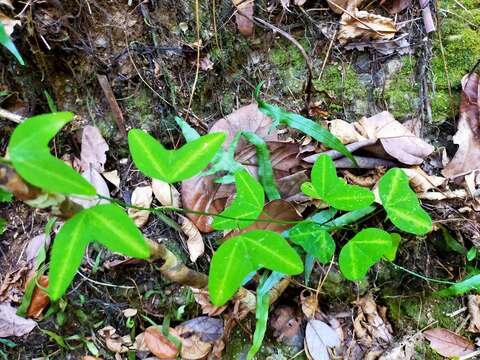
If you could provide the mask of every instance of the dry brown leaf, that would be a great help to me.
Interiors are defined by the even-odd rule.
[[[317,297],[316,297],[315,293],[314,293],[307,289],[305,289],[301,292],[300,297],[300,302],[302,310],[307,319],[312,319],[316,316],[315,315],[318,305]]]
[[[319,320],[312,319],[308,321],[305,333],[305,349],[313,360],[330,360],[329,348],[334,348],[340,346],[340,339],[337,333],[327,324]]]
[[[254,0],[231,0],[235,6],[237,10],[235,17],[237,26],[240,33],[244,36],[248,37],[253,35],[254,29],[254,24],[252,20],[249,20],[252,18],[254,10]]]
[[[35,286],[31,299],[31,301],[27,311],[27,316],[34,318],[39,318],[45,308],[49,305],[50,301],[47,293],[42,290],[37,286]],[[45,288],[49,287],[48,286],[48,278],[46,275],[42,275],[37,280],[39,285]]]
[[[470,323],[468,329],[468,331],[476,333],[480,333],[480,317],[479,296],[477,295],[468,295],[467,297],[468,301],[467,302],[467,306],[470,316]]]
[[[119,188],[120,186],[120,180],[117,169],[112,171],[102,173],[103,177],[108,181],[113,184],[116,188]]]
[[[12,19],[5,15],[4,13],[0,12],[0,21],[3,25],[6,33],[10,36],[13,32],[16,25],[21,25],[21,21]]]
[[[145,330],[144,335],[144,340],[146,345],[151,352],[156,356],[161,359],[175,359],[179,351],[175,344],[170,341],[164,336],[159,328],[155,326],[150,326]],[[170,335],[176,336],[174,329],[170,328]]]
[[[164,206],[172,206],[178,208],[181,206],[180,201],[180,194],[174,186],[167,183],[163,181],[156,179],[152,179],[152,187],[153,193],[156,199]]]
[[[213,305],[210,301],[208,291],[203,289],[191,288],[196,302],[200,305],[202,309],[202,313],[212,317],[220,315],[226,309],[226,305],[219,307]]]
[[[179,215],[179,217],[181,220],[181,228],[182,230],[188,238],[187,241],[187,245],[191,261],[195,262],[199,256],[201,256],[204,252],[204,243],[201,234],[198,229],[193,222],[186,217]]]
[[[138,312],[138,310],[133,308],[128,308],[122,311],[122,312],[124,316],[128,318],[131,317],[135,316]]]
[[[335,119],[327,122],[329,131],[334,135],[344,144],[348,144],[367,139],[363,136],[356,130],[354,125],[343,120]]]
[[[453,143],[460,145],[455,155],[442,172],[443,175],[448,178],[454,178],[468,174],[472,171],[480,169],[480,80],[479,74],[473,74],[465,76],[462,80],[462,92],[460,106],[460,115],[457,127],[457,131],[453,138]]]
[[[382,146],[386,153],[392,157],[403,163],[411,165],[417,165],[422,163],[424,158],[433,152],[434,147],[417,137],[400,123],[388,112],[385,111],[368,118],[364,117],[358,121],[356,125],[357,129],[365,136],[369,139],[379,139]]]
[[[424,193],[433,188],[441,186],[446,180],[445,178],[438,176],[429,175],[423,171],[420,167],[416,166],[411,168],[401,168],[406,174],[409,178],[410,184],[415,192],[420,193]]]
[[[345,9],[349,12],[353,12],[356,9],[360,7],[360,6],[363,2],[363,0],[327,0],[327,2],[331,10],[337,14],[343,14]]]
[[[274,329],[274,336],[279,340],[290,344],[303,342],[302,329],[302,320],[296,315],[294,311],[291,307],[284,306],[280,306],[275,309],[270,317],[269,322],[270,326]]]
[[[109,149],[109,147],[98,128],[91,126],[86,126],[83,130],[82,136],[81,147],[81,166],[82,170],[86,170],[92,167],[100,173],[104,172],[104,167],[106,160],[106,153]]]
[[[204,358],[209,353],[212,348],[214,343],[222,337],[224,328],[223,320],[206,316],[202,316],[184,322],[176,327],[175,330],[182,342],[181,357],[184,359],[195,360]]]
[[[356,303],[359,307],[359,312],[354,322],[354,327],[358,338],[368,344],[368,347],[375,343],[381,346],[392,342],[393,338],[391,325],[386,320],[386,318],[381,316],[383,311],[381,307],[377,307],[372,295],[368,294],[357,301]]]
[[[467,355],[475,351],[475,347],[470,341],[463,337],[451,331],[444,328],[435,328],[423,332],[423,336],[430,341],[430,346],[437,352],[441,355],[447,357],[459,357]]]
[[[112,337],[107,337],[105,340],[106,347],[111,351],[117,353],[125,353],[129,351],[131,346],[132,346],[132,342],[130,336],[128,335],[121,337],[117,335],[113,335]]]
[[[150,352],[149,348],[146,346],[145,341],[145,334],[143,333],[139,333],[135,338],[134,344],[133,345],[133,349],[137,351],[138,352]]]
[[[341,45],[348,43],[350,41],[358,39],[365,40],[365,39],[380,40],[392,39],[395,35],[396,31],[396,27],[393,20],[382,16],[370,13],[366,11],[358,11],[350,12],[353,16],[352,16],[344,12],[340,20],[340,28],[338,32],[337,38]]]
[[[0,304],[0,338],[4,338],[14,336],[22,336],[32,331],[37,324],[35,321],[21,317],[16,315],[17,309],[11,306],[10,304],[4,302]]]
[[[204,71],[208,71],[213,69],[214,64],[207,55],[206,57],[203,57],[200,61],[200,69]]]
[[[152,186],[144,186],[135,188],[132,194],[131,200],[131,204],[138,207],[146,208],[150,208],[153,199],[152,190]],[[129,217],[133,220],[138,227],[141,227],[147,223],[149,216],[150,212],[146,210],[140,210],[132,208],[128,208],[128,213]]]

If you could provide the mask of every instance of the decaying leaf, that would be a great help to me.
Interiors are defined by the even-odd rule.
[[[131,204],[138,207],[146,208],[150,208],[153,199],[152,190],[152,186],[144,186],[135,188],[132,194],[131,200]],[[132,208],[128,208],[128,214],[130,218],[132,218],[135,223],[138,227],[141,227],[147,223],[149,216],[150,212],[146,210],[141,210]]]
[[[438,176],[429,175],[423,171],[420,167],[416,166],[409,168],[401,168],[407,175],[409,179],[411,185],[413,189],[417,193],[424,193],[431,189],[436,188],[442,185],[446,180],[445,178]]]
[[[480,169],[480,80],[479,74],[474,73],[466,76],[462,79],[462,90],[460,106],[460,115],[457,127],[457,131],[453,138],[453,142],[459,145],[457,152],[453,158],[442,171],[443,175],[448,178],[454,178],[468,174],[472,171]]]
[[[375,302],[372,295],[369,294],[359,299],[356,303],[359,307],[359,311],[354,321],[354,329],[359,342],[366,347],[370,348],[374,345],[381,347],[385,346],[391,343],[393,339],[391,326],[388,322],[385,315],[386,308],[378,306]]]
[[[381,2],[380,0],[380,5],[387,10],[389,14],[393,15],[398,13],[406,9],[412,4],[412,0],[382,0]]]
[[[110,193],[107,185],[105,181],[98,171],[93,167],[85,169],[81,172],[82,176],[90,183],[93,185],[97,192],[97,194],[101,195],[105,197],[109,197]],[[75,197],[71,197],[74,201],[85,208],[93,207],[95,205],[108,203],[108,201],[104,199],[95,198]]]
[[[23,318],[17,315],[16,314],[17,309],[13,307],[9,304],[4,302],[5,303],[0,303],[0,338],[4,338],[14,336],[22,336],[32,331],[36,325],[36,322],[30,319]]]
[[[470,323],[468,329],[468,331],[476,333],[480,333],[480,311],[479,300],[480,300],[478,295],[468,295],[467,297],[468,301],[467,302],[467,306],[470,316]]]
[[[313,360],[329,360],[330,357],[328,349],[340,346],[340,339],[337,333],[328,325],[322,321],[312,319],[307,324],[305,334],[305,349]]]
[[[433,152],[434,147],[417,137],[400,123],[388,112],[385,111],[368,118],[364,117],[358,121],[356,125],[357,129],[364,135],[370,139],[379,139],[382,146],[386,153],[392,157],[405,164],[414,165],[422,164],[424,158]]]
[[[278,306],[270,316],[269,322],[270,326],[274,329],[274,335],[278,340],[291,345],[299,345],[303,344],[304,339],[302,327],[302,322],[301,318],[297,315],[291,307],[283,306]]]
[[[358,132],[353,124],[343,120],[339,119],[335,119],[327,122],[329,131],[334,135],[344,144],[348,144],[356,142],[362,140],[366,140],[366,138]]]
[[[164,206],[172,206],[178,208],[181,206],[180,201],[180,194],[174,186],[167,183],[163,181],[156,179],[152,179],[152,187],[153,193],[156,199]]]
[[[318,304],[317,296],[314,293],[307,289],[304,289],[300,295],[300,301],[302,310],[304,314],[307,319],[313,319],[317,310]]]
[[[405,360],[409,360],[413,359],[416,354],[415,346],[417,343],[419,338],[419,334],[414,336],[408,336],[404,337],[401,341],[395,341],[391,348],[387,349],[380,357],[378,360],[396,360],[400,359]]]
[[[175,359],[179,351],[174,343],[167,339],[159,328],[155,326],[150,326],[145,330],[144,335],[144,340],[146,345],[151,352],[156,356],[161,359]],[[169,333],[173,336],[176,336],[174,329],[170,329]]]
[[[192,291],[194,296],[195,301],[200,305],[202,309],[202,313],[212,317],[220,315],[226,308],[227,306],[226,305],[219,307],[215,306],[211,304],[207,290],[201,289],[191,288]]]
[[[206,316],[202,316],[200,317],[194,318],[186,321],[177,326],[175,329],[177,333],[180,337],[188,333],[195,333],[199,338],[202,342],[212,343],[212,344],[223,336],[224,326],[223,320]]]
[[[37,286],[35,286],[27,312],[27,316],[34,318],[39,318],[45,308],[49,305],[50,301],[47,293],[42,290]],[[49,287],[48,286],[48,278],[46,275],[42,275],[37,280],[39,285],[45,288]]]
[[[430,342],[430,346],[437,352],[441,355],[447,357],[459,357],[467,355],[475,351],[475,347],[470,341],[463,337],[451,331],[444,328],[435,328],[423,332],[423,334]]]
[[[81,147],[81,166],[83,170],[93,167],[97,172],[101,173],[104,171],[104,167],[106,160],[106,153],[110,148],[101,134],[99,129],[95,127],[91,126],[86,126],[83,130],[82,136]]]
[[[120,186],[120,180],[117,169],[112,171],[106,172],[105,172],[102,174],[105,179],[111,183],[117,188],[121,187]]]
[[[30,240],[25,250],[25,260],[29,263],[33,265],[33,264],[37,257],[42,246],[45,250],[48,250],[51,241],[50,236],[46,236],[45,233],[41,233]]]
[[[391,39],[394,37],[397,30],[393,20],[382,16],[370,13],[366,11],[359,11],[357,10],[348,14],[344,12],[340,20],[340,28],[338,32],[337,38],[341,45],[348,43],[350,41],[358,39],[364,39],[380,40]]]
[[[248,37],[253,35],[254,27],[254,22],[249,19],[253,16],[254,6],[254,0],[232,0],[237,10],[237,14],[235,16],[237,26],[240,33],[244,36]]]
[[[179,215],[179,217],[181,220],[181,228],[182,230],[188,238],[187,241],[187,245],[189,252],[191,261],[195,262],[199,256],[201,256],[204,252],[204,243],[201,234],[198,229],[193,222],[186,217]]]

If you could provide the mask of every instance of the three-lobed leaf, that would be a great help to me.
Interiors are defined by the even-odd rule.
[[[415,193],[410,187],[407,175],[400,168],[392,168],[379,180],[379,193],[382,204],[386,211],[388,217],[396,227],[404,231],[417,235],[424,235],[432,230],[432,221],[428,213],[420,207],[420,203]]]
[[[168,150],[159,142],[149,134],[139,129],[134,129],[129,131],[128,136],[128,141],[131,154],[134,162],[138,169],[148,176],[170,183],[181,181],[190,178],[205,169],[220,148],[225,139],[225,133],[211,133],[189,142],[176,150]]]
[[[326,263],[330,262],[335,251],[335,243],[331,235],[321,225],[311,222],[301,222],[293,227],[289,232],[289,237],[292,242],[302,247],[307,254],[314,256],[322,263]]]
[[[374,200],[374,195],[369,189],[361,187],[357,185],[347,185],[343,179],[337,177],[335,165],[330,157],[326,155],[320,155],[315,162],[311,174],[311,183],[306,183],[302,184],[301,190],[307,195],[314,198],[318,198],[337,209],[349,211],[360,209],[370,205]]]
[[[364,278],[369,268],[379,261],[383,256],[387,255],[391,256],[393,247],[392,238],[390,234],[382,230],[374,228],[367,228],[356,234],[342,249],[339,256],[339,264],[342,274],[349,280],[360,280]]]
[[[52,300],[58,300],[65,292],[74,277],[76,272],[80,265],[87,245],[91,241],[97,241],[111,250],[129,256],[145,259],[149,257],[149,247],[141,233],[130,218],[118,205],[112,204],[98,205],[81,211],[67,221],[62,227],[56,237],[53,244],[50,266],[48,294]]]
[[[84,195],[95,195],[96,191],[94,187],[79,174],[70,167],[60,160],[51,155],[48,145],[50,141],[66,123],[72,120],[73,114],[69,112],[60,112],[58,113],[45,114],[32,117],[26,120],[17,126],[10,139],[8,147],[8,155],[16,171],[28,182],[49,192]]]
[[[247,275],[261,268],[265,268],[288,275],[295,275],[303,272],[303,265],[299,256],[283,237],[277,233],[265,230],[254,230],[229,239],[220,246],[213,256],[210,267],[208,286],[211,301],[215,306],[220,306],[226,303],[235,293],[241,285]]]
[[[217,230],[240,229],[246,228],[254,222],[262,212],[264,205],[264,191],[260,183],[246,170],[242,170],[235,173],[235,181],[237,193],[232,203],[224,211],[219,214],[221,216],[215,216],[211,226]]]

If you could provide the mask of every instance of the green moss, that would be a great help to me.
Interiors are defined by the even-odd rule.
[[[434,121],[441,121],[449,117],[454,117],[458,110],[458,101],[461,90],[461,80],[474,66],[480,53],[480,0],[469,0],[461,1],[461,7],[458,1],[450,0],[440,0],[441,11],[440,32],[434,43],[434,56],[432,60],[432,69],[435,88],[431,93],[432,105],[432,116]],[[449,93],[449,81],[452,95]]]

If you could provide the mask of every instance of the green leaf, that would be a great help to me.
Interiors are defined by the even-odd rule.
[[[51,155],[48,146],[49,141],[56,135],[61,128],[73,118],[73,114],[69,112],[62,112],[35,116],[25,120],[24,122],[17,126],[10,139],[8,147],[8,153],[15,169],[26,181],[49,192],[84,195],[95,195],[96,191],[94,187],[80,175],[62,161]]]
[[[367,228],[356,234],[342,249],[339,256],[339,265],[342,273],[348,280],[360,280],[364,278],[369,268],[379,261],[385,254],[391,254],[392,248],[392,238],[389,233],[379,229],[373,228]]]
[[[18,51],[15,45],[6,32],[4,26],[1,21],[0,24],[0,44],[1,44],[14,55],[17,60],[22,66],[25,65],[24,61],[22,57]]]
[[[231,238],[222,244],[215,253],[211,262],[208,287],[211,301],[214,305],[219,306],[223,305],[231,298],[241,285],[245,277],[250,273],[256,271],[261,268],[265,268],[283,273],[287,275],[295,275],[303,272],[303,265],[299,256],[283,237],[274,232],[265,230],[254,230]]]
[[[199,133],[193,128],[184,120],[180,117],[176,116],[175,119],[176,122],[180,128],[184,137],[185,137],[186,141],[189,142],[197,139],[201,137]]]
[[[401,237],[399,234],[395,233],[390,233],[392,244],[391,248],[384,254],[385,258],[390,261],[394,261],[395,260],[397,251],[401,241]]]
[[[13,196],[11,193],[0,188],[0,202],[10,202],[12,200]]]
[[[260,183],[245,170],[235,173],[235,181],[237,193],[235,198],[229,207],[219,214],[221,216],[215,216],[211,226],[217,230],[240,229],[247,227],[253,223],[262,212],[264,205],[264,192]]]
[[[335,251],[336,244],[330,234],[322,226],[312,222],[305,221],[294,226],[289,232],[289,237],[293,243],[299,245],[309,254],[314,256],[322,263],[328,263],[330,262]]]
[[[4,233],[6,228],[7,220],[2,217],[0,217],[0,235]]]
[[[168,183],[172,183],[187,179],[197,174],[207,166],[221,146],[225,139],[225,134],[221,133],[212,133],[189,142],[177,150],[168,150],[154,138],[145,132],[137,129],[129,130],[128,140],[130,151],[134,162],[138,169],[148,176],[164,181]]]
[[[83,210],[68,220],[61,228],[54,240],[51,255],[48,292],[50,298],[54,301],[60,299],[74,278],[76,272],[82,261],[84,253],[89,241],[91,240],[91,236],[88,225],[88,210]]]
[[[54,100],[53,99],[50,95],[47,90],[45,90],[43,91],[45,98],[46,96],[48,106],[50,111],[50,112],[55,113],[59,112],[58,111],[57,107]]]
[[[477,255],[477,248],[475,247],[473,247],[467,252],[466,257],[468,261],[470,261],[474,260]]]
[[[443,238],[448,248],[460,254],[465,255],[466,255],[467,251],[466,248],[455,239],[451,235],[446,227],[440,224],[439,225],[439,226],[442,232]]]
[[[424,235],[432,230],[432,221],[428,213],[420,207],[420,203],[415,193],[410,187],[407,175],[400,168],[392,168],[379,180],[379,192],[382,204],[386,211],[389,218],[396,227],[406,232],[418,235]]]
[[[330,220],[337,214],[337,210],[333,208],[329,208],[324,210],[323,210],[312,215],[309,219],[310,220],[318,224],[323,224]]]
[[[475,275],[459,282],[453,285],[448,288],[442,290],[435,293],[436,295],[445,297],[452,296],[457,296],[462,295],[472,290],[480,291],[480,275]]]
[[[341,141],[326,129],[313,121],[300,115],[286,111],[275,105],[269,104],[257,98],[257,102],[260,110],[266,115],[272,118],[275,126],[283,124],[300,131],[308,135],[319,142],[324,144],[330,148],[339,152],[349,159],[356,165],[356,161],[350,151],[343,145]]]
[[[318,198],[337,209],[349,211],[363,208],[371,204],[374,200],[374,195],[369,189],[361,187],[357,185],[347,185],[344,180],[337,177],[335,166],[331,158],[326,155],[320,155],[315,162],[311,174],[311,182],[306,185],[302,184],[302,191],[306,190],[307,195]]]
[[[135,225],[122,208],[115,204],[106,204],[104,205],[98,205],[88,209],[90,220],[89,226],[94,240],[100,243],[108,248],[112,251],[121,253],[127,256],[143,259],[147,259],[150,254],[148,245],[139,229]]]

